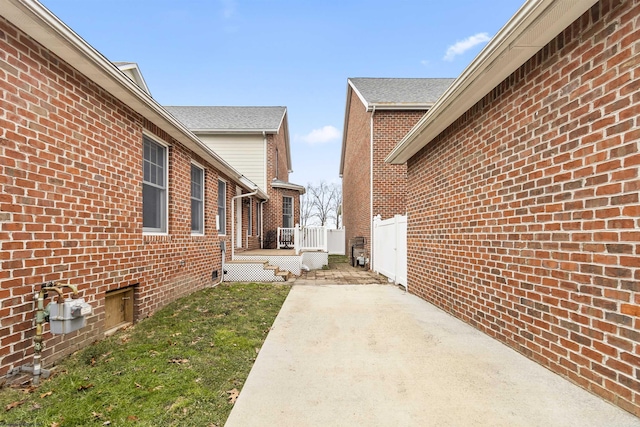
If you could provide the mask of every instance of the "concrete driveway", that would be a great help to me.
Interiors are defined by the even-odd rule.
[[[474,426],[640,426],[640,419],[579,388],[482,333],[392,285],[331,285],[309,286],[295,284],[284,304],[226,423],[226,427],[269,426]]]

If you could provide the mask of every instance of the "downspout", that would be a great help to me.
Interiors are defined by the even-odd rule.
[[[268,149],[267,151],[268,144],[265,130],[262,133],[263,137],[264,155],[264,179],[265,191],[269,197],[269,187],[267,178],[268,158]],[[263,249],[264,247],[264,224],[263,220],[264,212],[264,205],[268,200],[261,201],[260,218],[260,248]]]
[[[235,235],[235,221],[236,223],[235,214],[235,201],[240,198],[252,196],[258,194],[258,189],[250,193],[242,194],[232,197],[231,201],[232,201],[231,205],[232,209],[232,224],[231,237],[232,261],[235,256],[235,241],[234,243]]]
[[[267,169],[268,167],[268,153],[267,146],[268,148],[268,143],[266,135],[266,131],[261,132],[263,136],[264,156],[264,168],[263,179],[265,191],[268,197],[269,192],[268,177],[267,179],[268,173]]]
[[[374,187],[373,183],[374,171],[374,161],[373,157],[374,153],[374,116],[377,106],[373,105],[370,121],[370,194],[370,213],[369,217],[370,223],[370,230],[369,243],[370,247],[369,258],[369,269],[371,269],[373,262],[373,205]]]

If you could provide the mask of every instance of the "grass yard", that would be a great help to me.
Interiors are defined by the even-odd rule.
[[[222,426],[228,417],[238,392],[242,387],[271,326],[290,289],[288,285],[252,284],[225,284],[198,292],[172,303],[152,316],[127,329],[86,348],[63,360],[54,370],[55,374],[36,388],[20,389],[6,387],[0,391],[0,425],[25,426]]]
[[[349,259],[347,256],[343,255],[329,255],[328,258],[328,264],[331,269],[332,265],[349,263]]]

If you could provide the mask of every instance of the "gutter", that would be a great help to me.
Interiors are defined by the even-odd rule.
[[[471,63],[445,92],[428,112],[398,144],[384,161],[394,164],[403,164],[431,141],[548,43],[595,4],[598,0],[528,0],[492,39]]]

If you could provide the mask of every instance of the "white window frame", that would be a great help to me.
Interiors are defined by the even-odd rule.
[[[228,184],[226,180],[218,178],[218,183],[217,194],[218,196],[216,204],[217,208],[216,215],[218,219],[217,224],[217,228],[218,234],[222,236],[226,236],[227,226],[226,220],[227,212],[227,197],[226,199],[227,186]],[[220,216],[220,184],[224,184],[224,193],[223,200],[224,206],[221,207],[224,209],[224,215]],[[224,225],[224,229],[220,226]]]
[[[162,215],[162,225],[160,228],[144,227],[144,196],[143,199],[143,234],[152,235],[168,235],[169,199],[169,145],[160,140],[158,137],[151,135],[147,132],[143,132],[143,157],[142,171],[143,173],[143,189],[145,185],[154,185],[152,183],[147,184],[144,179],[144,149],[145,139],[152,143],[153,143],[164,148],[165,152],[163,169],[164,167],[164,187],[160,187],[164,189],[164,203]]]
[[[293,228],[294,226],[294,217],[295,219],[294,211],[295,213],[294,204],[294,198],[290,196],[283,196],[283,203],[282,207],[283,219],[283,223],[282,221],[283,228]],[[285,215],[285,208],[284,199],[287,198],[291,200],[290,207],[291,205],[291,226],[289,227],[285,227],[285,223],[284,219]]]
[[[201,173],[200,179],[201,193],[202,191],[200,203],[201,201],[200,217],[202,230],[193,230],[193,210],[191,213],[192,217],[191,222],[191,234],[200,236],[205,234],[205,206],[206,200],[205,193],[205,168],[193,161],[191,163],[191,168],[195,168],[199,169]],[[193,204],[194,197],[191,191],[190,199]],[[191,178],[190,182],[193,186],[193,179]],[[190,208],[193,209],[193,206]]]

